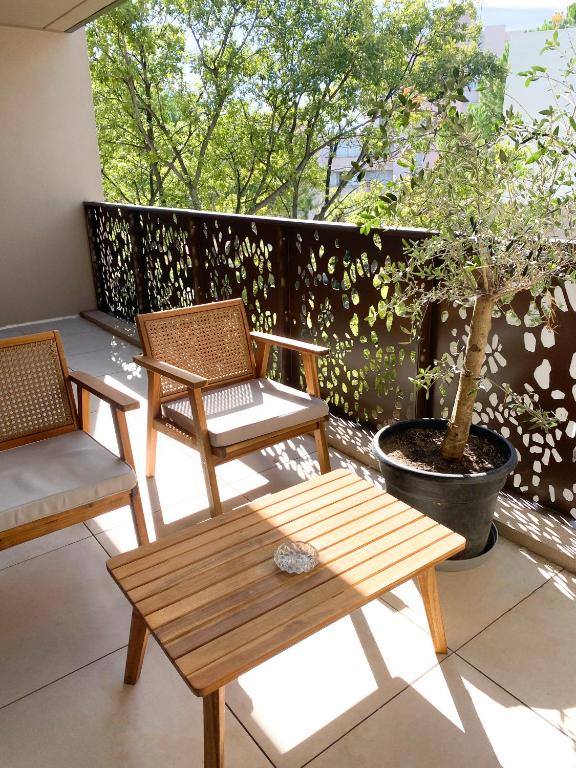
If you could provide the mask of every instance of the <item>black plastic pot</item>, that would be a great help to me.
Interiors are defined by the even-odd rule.
[[[470,474],[446,474],[421,470],[404,465],[389,457],[382,448],[382,444],[388,437],[415,429],[446,430],[447,421],[439,419],[415,419],[395,423],[382,429],[374,436],[373,445],[388,492],[416,509],[464,536],[468,542],[465,550],[454,557],[465,559],[475,557],[482,553],[487,544],[494,515],[498,494],[503,487],[507,477],[517,464],[517,454],[511,443],[500,435],[483,427],[472,425],[471,433],[498,445],[506,459],[502,465],[484,473]]]

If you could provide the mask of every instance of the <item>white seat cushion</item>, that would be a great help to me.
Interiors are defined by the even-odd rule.
[[[324,400],[268,379],[253,379],[213,389],[203,393],[210,443],[216,447],[224,447],[249,439],[266,435],[281,429],[287,429],[311,421],[323,419],[329,414],[328,405]],[[187,397],[162,404],[163,416],[189,432],[194,432],[190,403]]]
[[[124,462],[83,431],[76,431],[0,452],[0,529],[4,530],[89,503],[119,492],[131,490],[136,484],[136,478],[132,469]]]

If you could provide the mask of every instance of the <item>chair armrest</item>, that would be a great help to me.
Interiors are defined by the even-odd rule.
[[[251,332],[251,337],[254,341],[266,344],[280,347],[306,354],[318,356],[322,356],[326,355],[330,352],[329,348],[294,339],[261,332]]]
[[[123,393],[92,375],[84,372],[76,371],[69,371],[69,379],[80,388],[96,396],[118,410],[127,411],[137,409],[141,406],[137,400]]]
[[[207,384],[207,379],[173,365],[143,355],[134,357],[135,362],[147,370],[173,380],[191,389],[201,388]]]

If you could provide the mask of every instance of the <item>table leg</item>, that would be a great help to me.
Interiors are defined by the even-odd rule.
[[[132,615],[127,653],[124,679],[124,683],[134,685],[137,681],[140,675],[143,660],[146,648],[149,632],[143,619],[137,611],[133,610]]]
[[[223,768],[224,764],[224,730],[225,708],[225,689],[223,687],[204,697],[203,702],[204,730],[204,768]]]
[[[444,626],[440,604],[435,568],[431,567],[418,574],[418,581],[433,641],[435,652],[444,654],[447,653],[447,647]]]

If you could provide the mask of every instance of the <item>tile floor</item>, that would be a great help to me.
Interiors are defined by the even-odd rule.
[[[479,569],[459,574],[440,574],[439,581],[450,651],[446,657],[434,654],[417,588],[410,582],[250,672],[227,689],[227,764],[231,767],[392,768],[522,766],[576,767],[576,577],[502,539],[491,561]],[[121,684],[130,610],[104,568],[108,556],[135,546],[129,511],[124,509],[0,553],[0,765],[4,768],[159,768],[201,768],[201,703],[189,691],[154,643],[150,644],[140,682],[133,688]],[[160,436],[157,479],[144,479],[145,378],[131,359],[139,350],[78,318],[46,323],[61,330],[70,366],[90,372],[136,396],[144,407],[128,416],[149,528],[158,537],[208,517],[199,460],[194,452]],[[230,508],[318,473],[312,439],[298,439],[229,464],[217,470],[223,498]],[[115,444],[108,407],[92,401],[93,433],[111,448]],[[374,472],[333,451],[333,466],[350,466],[375,483],[381,482]],[[0,337],[44,329],[42,325],[0,331]]]

